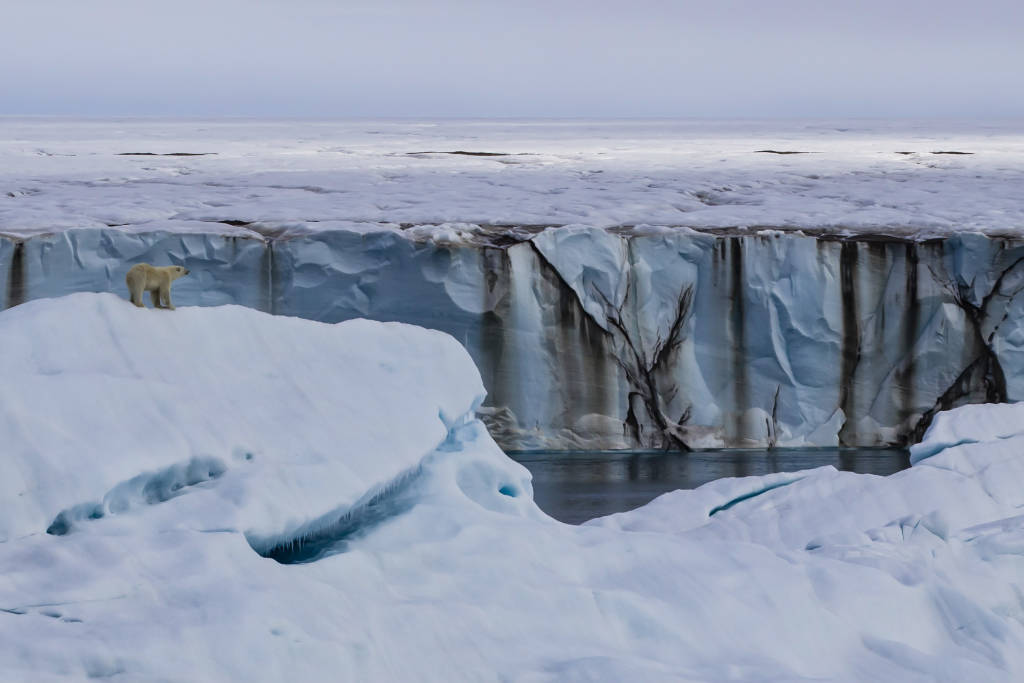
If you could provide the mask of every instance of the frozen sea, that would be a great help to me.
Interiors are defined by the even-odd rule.
[[[488,226],[546,227],[575,224],[625,229],[646,225],[722,229],[801,229],[839,233],[874,231],[922,237],[962,230],[1018,234],[1024,225],[1019,189],[1024,183],[1024,122],[981,124],[967,122],[675,121],[510,120],[506,121],[443,120],[318,121],[0,118],[0,233],[25,235],[88,227],[114,227],[130,231],[156,230],[272,234],[344,227],[418,229],[447,238]]]

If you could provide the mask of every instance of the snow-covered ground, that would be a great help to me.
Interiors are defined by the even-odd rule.
[[[354,321],[331,325],[270,315],[236,306],[143,311],[110,294],[79,294],[21,304],[0,316],[0,679],[37,681],[116,676],[118,680],[533,681],[1020,681],[1024,671],[1024,406],[970,406],[938,415],[907,471],[886,478],[837,472],[833,468],[714,482],[697,490],[672,492],[635,511],[571,527],[548,518],[533,504],[528,473],[503,455],[472,412],[484,396],[479,376],[466,352],[446,335],[404,325]]]
[[[723,228],[767,226],[840,232],[869,231],[923,236],[962,230],[1019,234],[1024,228],[1024,209],[1018,195],[1024,183],[1024,122],[984,125],[966,123],[630,121],[265,121],[97,120],[0,118],[0,233],[23,235],[74,228],[118,226],[124,230],[252,234],[364,226],[365,230],[410,223],[447,239],[478,230],[477,226],[584,224],[599,227],[653,225]],[[223,221],[259,224],[232,226]]]

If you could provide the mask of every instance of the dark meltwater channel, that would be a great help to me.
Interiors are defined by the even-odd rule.
[[[694,488],[713,480],[725,477],[740,477],[801,470],[830,465],[840,470],[881,475],[888,475],[909,467],[909,453],[900,449],[833,449],[714,450],[685,453],[675,452],[564,452],[544,451],[509,453],[511,457],[528,468],[533,476],[534,497],[539,507],[551,516],[564,522],[576,524],[592,518],[636,508],[667,491]]]

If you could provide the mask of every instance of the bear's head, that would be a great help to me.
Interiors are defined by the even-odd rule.
[[[182,266],[173,266],[171,270],[172,274],[172,279],[177,279],[181,277],[190,273],[190,271]]]

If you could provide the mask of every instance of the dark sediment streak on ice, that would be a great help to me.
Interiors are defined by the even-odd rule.
[[[8,308],[29,300],[81,291],[112,291],[124,296],[124,274],[134,262],[186,264],[195,276],[175,283],[175,300],[182,305],[240,304],[271,313],[334,322],[357,317],[407,322],[443,330],[463,342],[478,365],[490,395],[487,422],[505,448],[664,448],[808,445],[887,446],[917,440],[936,411],[971,402],[1024,399],[1024,348],[1018,348],[1024,242],[966,234],[918,242],[880,235],[745,234],[732,230],[635,233],[625,228],[600,233],[622,246],[621,272],[604,271],[608,263],[588,263],[583,283],[557,246],[536,246],[544,226],[484,226],[467,242],[432,242],[415,230],[289,234],[247,221],[227,222],[257,231],[251,236],[208,234],[133,233],[95,228],[13,239],[0,237],[0,305]],[[592,278],[620,278],[625,298],[612,302]]]

